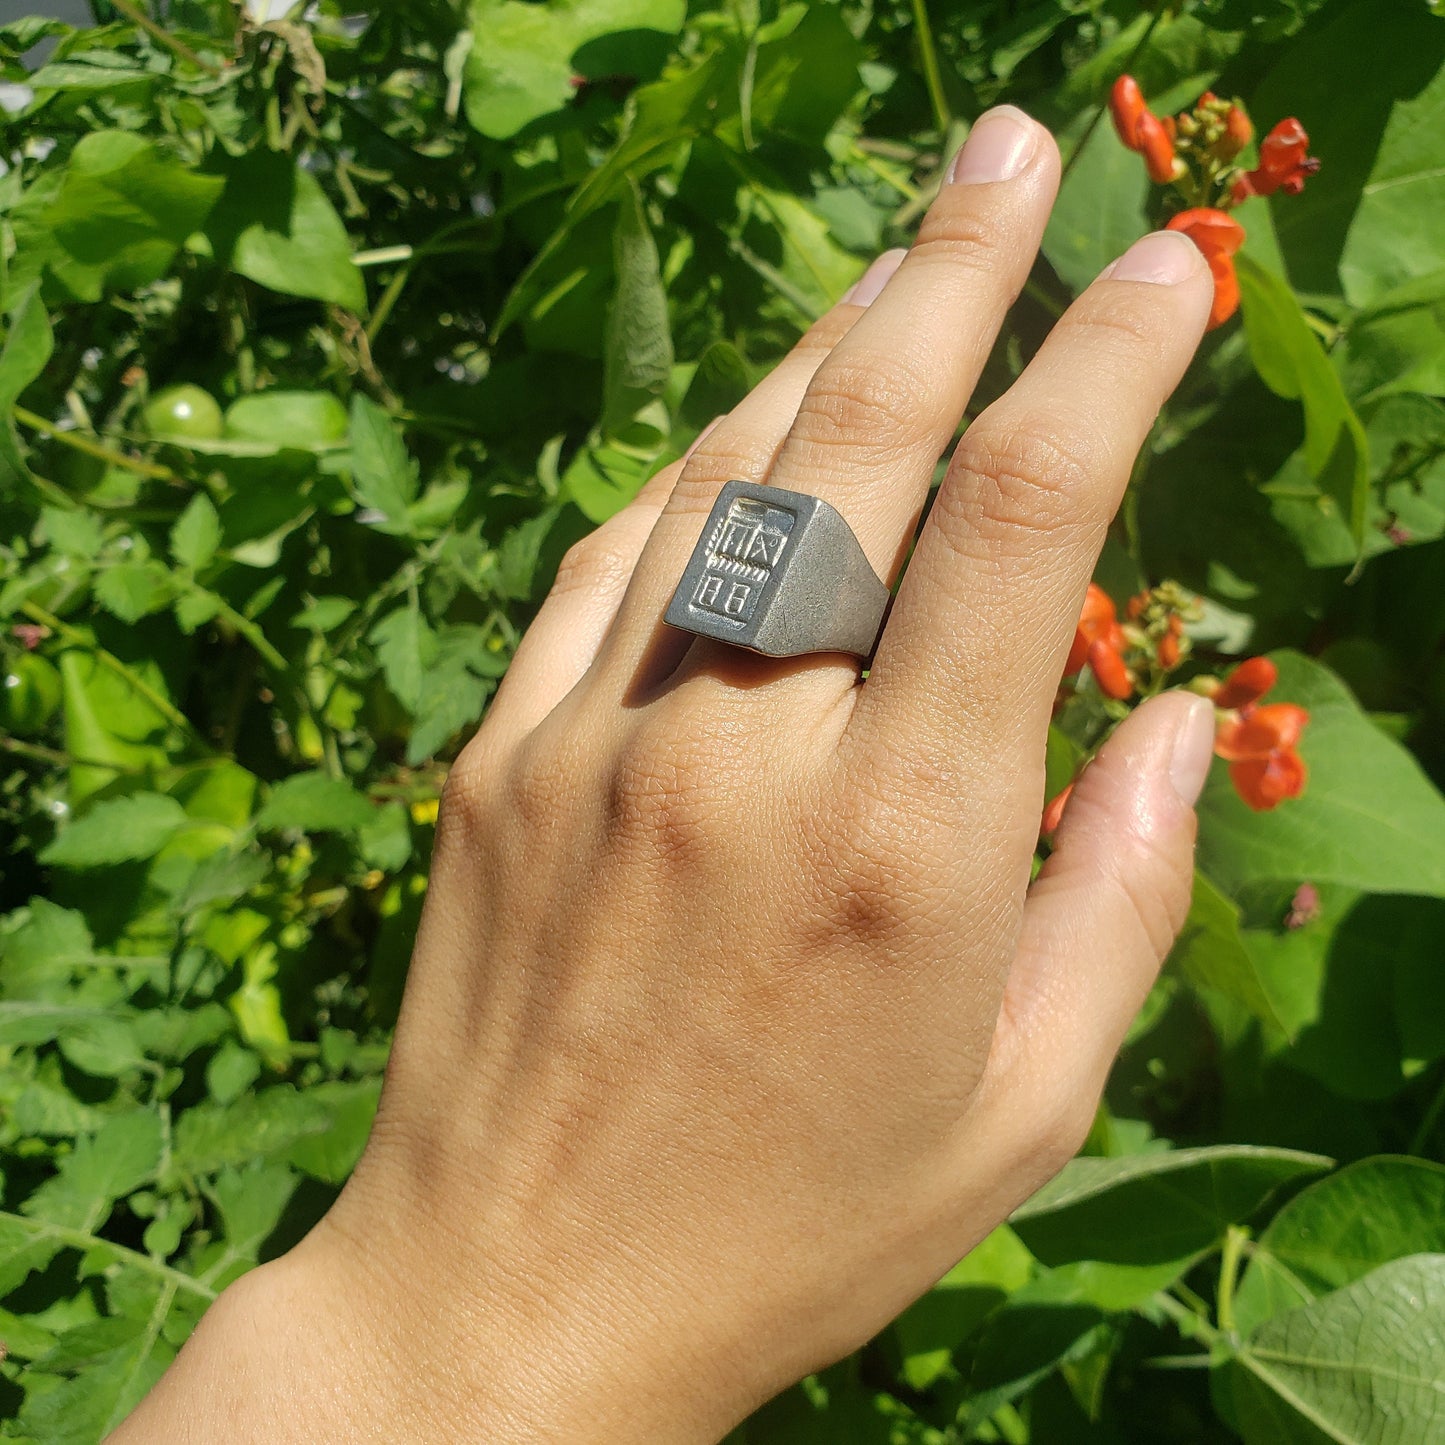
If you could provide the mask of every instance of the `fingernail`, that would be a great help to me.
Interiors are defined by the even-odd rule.
[[[907,253],[905,249],[899,248],[884,253],[875,259],[862,276],[844,297],[844,301],[860,306],[868,306],[881,293],[889,279],[895,274]]]
[[[1192,808],[1198,799],[1211,765],[1215,733],[1214,707],[1205,699],[1181,692],[1172,694],[1185,700],[1188,705],[1176,726],[1168,767],[1170,780],[1175,792],[1184,805]]]
[[[1104,274],[1104,279],[1145,282],[1166,285],[1176,284],[1188,278],[1202,262],[1202,255],[1191,240],[1177,232],[1159,231],[1146,236],[1133,244]]]
[[[975,123],[965,143],[953,161],[948,178],[953,184],[988,183],[1009,180],[1021,173],[1038,148],[1039,128],[1018,108],[1006,105],[987,111]]]

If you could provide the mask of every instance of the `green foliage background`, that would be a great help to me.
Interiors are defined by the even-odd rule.
[[[1128,67],[1163,111],[1209,88],[1243,97],[1261,126],[1298,114],[1324,164],[1303,195],[1245,207],[1244,318],[1213,335],[1155,432],[1098,575],[1117,597],[1172,577],[1204,599],[1192,643],[1201,666],[1272,648],[1284,696],[1310,708],[1308,793],[1267,816],[1249,813],[1218,771],[1201,806],[1200,876],[1188,929],[1127,1043],[1085,1155],[858,1356],[789,1392],[738,1431],[739,1442],[1392,1442],[1445,1440],[1445,800],[1445,251],[1445,22],[1420,0],[1189,0],[1155,11],[1128,0],[860,0],[807,4],[665,0],[406,0],[348,19],[333,0],[265,25],[221,1],[97,5],[93,29],[34,18],[0,27],[4,347],[0,359],[0,593],[7,730],[0,738],[0,1341],[0,1435],[56,1444],[97,1440],[140,1397],[226,1282],[293,1243],[324,1210],[363,1147],[403,981],[445,765],[477,720],[563,550],[744,392],[882,247],[906,240],[966,122],[993,101],[1015,100],[1057,128],[1069,170],[1042,257],[991,362],[979,404],[1007,385],[1071,295],[1161,214],[1139,164],[1097,119],[1110,80]],[[146,401],[173,383],[199,383],[228,409],[221,436],[161,436]],[[1057,785],[1109,720],[1100,702],[1067,713],[1049,754]]]

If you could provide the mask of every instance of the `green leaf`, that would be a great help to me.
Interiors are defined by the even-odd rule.
[[[954,1350],[968,1338],[989,1314],[1029,1280],[1035,1270],[1032,1258],[1007,1225],[998,1227],[981,1242],[928,1293],[907,1309],[891,1327],[904,1359],[903,1375],[913,1389],[926,1389],[947,1370]]]
[[[658,254],[636,186],[624,191],[612,236],[616,287],[607,314],[605,353],[604,413],[601,425],[604,435],[616,435],[640,408],[660,395],[670,377],[674,357],[666,295]]]
[[[242,396],[232,403],[225,413],[226,436],[266,443],[279,447],[325,450],[345,441],[348,427],[348,413],[342,402],[331,393],[287,390],[274,390]]]
[[[61,907],[42,897],[30,899],[23,923],[13,931],[0,935],[0,986],[8,999],[46,997],[46,984],[52,984],[71,970],[95,962],[97,958],[91,931],[82,912]]]
[[[6,419],[0,434],[0,495],[29,475],[11,414],[17,399],[44,369],[52,353],[54,342],[47,310],[41,298],[38,285],[33,285],[14,307],[0,358],[0,410]]]
[[[1278,891],[1269,910],[1276,926],[1247,928],[1241,937],[1291,1040],[1287,1063],[1325,1084],[1334,1094],[1357,1099],[1383,1099],[1399,1093],[1421,1065],[1445,1053],[1445,978],[1441,977],[1439,940],[1445,923],[1445,900],[1396,896],[1367,896],[1337,885],[1317,885],[1314,917],[1288,924],[1293,889],[1288,884]]]
[[[1369,495],[1369,451],[1364,428],[1346,396],[1341,380],[1311,329],[1291,287],[1243,253],[1236,258],[1244,323],[1252,358],[1262,379],[1277,395],[1303,403],[1305,424],[1304,461],[1322,494],[1336,506],[1347,523],[1358,551],[1363,545]]]
[[[1240,909],[1200,872],[1196,869],[1189,914],[1170,955],[1170,961],[1191,985],[1223,995],[1246,1008],[1256,1019],[1284,1028],[1240,934]]]
[[[213,558],[220,544],[221,530],[218,513],[206,494],[198,491],[176,521],[170,535],[171,552],[176,561],[196,571],[205,567]]]
[[[1144,206],[1151,187],[1139,156],[1122,145],[1112,127],[1105,122],[1088,133],[1050,215],[1043,242],[1043,254],[1067,286],[1078,294],[1109,264],[1150,228]],[[1061,137],[1061,146],[1077,145],[1085,135],[1086,120],[1082,119]]]
[[[175,586],[171,575],[162,564],[152,559],[122,561],[103,568],[97,574],[94,586],[95,599],[109,612],[123,622],[133,623],[168,606],[175,596]]]
[[[288,777],[275,785],[256,819],[256,826],[259,831],[294,829],[311,832],[356,832],[372,820],[375,810],[372,804],[343,779],[332,778],[318,772],[305,772]]]
[[[128,131],[102,130],[83,136],[74,149],[59,193],[35,215],[24,205],[18,218],[23,238],[32,227],[48,241],[50,270],[76,299],[94,302],[107,290],[135,290],[165,275],[182,243],[204,224],[223,188],[220,178],[200,173],[158,145]]]
[[[1251,99],[1251,114],[1267,124],[1291,114],[1305,122],[1322,166],[1298,197],[1279,195],[1271,201],[1275,227],[1294,284],[1309,292],[1341,291],[1354,306],[1372,305],[1401,284],[1440,269],[1438,218],[1445,209],[1445,170],[1441,169],[1438,138],[1445,128],[1445,31],[1424,4],[1380,5],[1373,0],[1334,7],[1326,21],[1281,51],[1279,62]],[[1390,63],[1372,71],[1369,84],[1361,84],[1362,56],[1389,56]],[[1248,206],[1239,218],[1250,225]]]
[[[327,1127],[297,1140],[286,1152],[288,1162],[312,1177],[337,1186],[344,1183],[359,1159],[369,1136],[380,1093],[381,1079],[375,1078],[352,1082],[321,1084],[307,1091],[308,1100],[328,1111]]]
[[[1059,1265],[1082,1259],[1129,1265],[1184,1264],[1218,1245],[1229,1225],[1247,1220],[1282,1183],[1331,1167],[1323,1156],[1285,1149],[1239,1145],[1224,1145],[1114,1158],[1079,1157],[1011,1216],[1010,1225],[1044,1264]]]
[[[229,1107],[204,1102],[193,1106],[183,1114],[176,1125],[174,1163],[178,1169],[197,1177],[281,1155],[301,1137],[326,1129],[327,1114],[311,1103],[308,1092],[299,1092],[287,1085],[246,1094]]]
[[[90,1232],[103,1225],[115,1201],[126,1196],[153,1178],[161,1159],[164,1135],[159,1115],[147,1108],[110,1116],[94,1135],[78,1140],[73,1153],[62,1161],[56,1174],[39,1186],[22,1204],[23,1213],[53,1225]]]
[[[15,1428],[25,1436],[46,1441],[48,1445],[86,1445],[105,1436],[133,1410],[175,1356],[175,1346],[164,1337],[164,1326],[175,1299],[175,1286],[148,1280],[134,1313],[114,1316],[69,1330],[60,1337],[52,1350],[33,1363],[34,1375],[53,1371],[65,1377],[58,1387],[42,1393],[31,1392],[17,1418]]]
[[[1239,1348],[1231,1368],[1232,1402],[1246,1445],[1317,1445],[1324,1440],[1348,1445],[1415,1445],[1438,1438],[1445,1429],[1445,1380],[1439,1365],[1445,1357],[1445,1254],[1418,1254],[1380,1267],[1346,1287],[1266,1322]]]
[[[373,628],[369,636],[375,646],[387,685],[400,703],[415,716],[421,709],[424,684],[437,655],[437,639],[434,631],[422,616],[417,602],[413,601],[385,615]]]
[[[417,493],[416,467],[409,456],[397,423],[381,408],[359,393],[352,397],[349,432],[350,459],[354,485],[360,502],[379,515],[379,529],[405,535],[410,529],[407,512]]]
[[[346,229],[315,177],[284,153],[259,149],[238,157],[224,157],[219,164],[225,187],[205,229],[218,262],[272,290],[285,294],[332,302],[354,312],[363,312],[367,302],[362,275],[351,259],[351,245]]]
[[[1249,1336],[1263,1321],[1358,1280],[1377,1267],[1404,1256],[1428,1253],[1445,1254],[1445,1166],[1417,1158],[1382,1156],[1356,1161],[1306,1188],[1279,1211],[1250,1250],[1249,1263],[1239,1283],[1234,1300],[1234,1323],[1241,1333]]]
[[[1267,813],[1254,813],[1236,796],[1223,765],[1216,765],[1200,802],[1199,868],[1236,897],[1246,884],[1276,880],[1334,882],[1371,892],[1445,896],[1445,801],[1411,755],[1371,723],[1338,679],[1326,668],[1294,652],[1271,653],[1281,677],[1269,699],[1301,703],[1311,714],[1299,749],[1310,770],[1305,793]]]
[[[682,26],[686,11],[684,0],[552,0],[544,6],[514,0],[473,0],[471,26],[474,39],[466,67],[466,111],[471,124],[485,136],[504,140],[531,123],[563,108],[575,97],[574,77],[600,80],[620,76],[646,80],[659,73],[672,39]]]
[[[188,822],[183,808],[173,797],[153,793],[144,793],[95,803],[82,816],[67,825],[41,854],[42,860],[53,867],[86,868],[152,858]]]

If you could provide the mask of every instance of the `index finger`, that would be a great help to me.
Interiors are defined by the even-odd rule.
[[[1140,240],[1074,303],[1012,388],[974,421],[961,439],[910,564],[849,726],[849,746],[870,771],[895,765],[907,775],[951,778],[973,799],[997,793],[1005,807],[1016,807],[1025,791],[1032,810],[1048,716],[1088,580],[1137,455],[1163,403],[1177,384],[1202,335],[1213,293],[1209,270],[1193,242],[1170,231]]]

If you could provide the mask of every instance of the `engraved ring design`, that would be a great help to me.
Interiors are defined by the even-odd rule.
[[[848,522],[826,501],[808,494],[736,480],[723,485],[663,618],[674,627],[774,658],[840,651],[867,660],[880,636],[891,590],[873,570]]]

